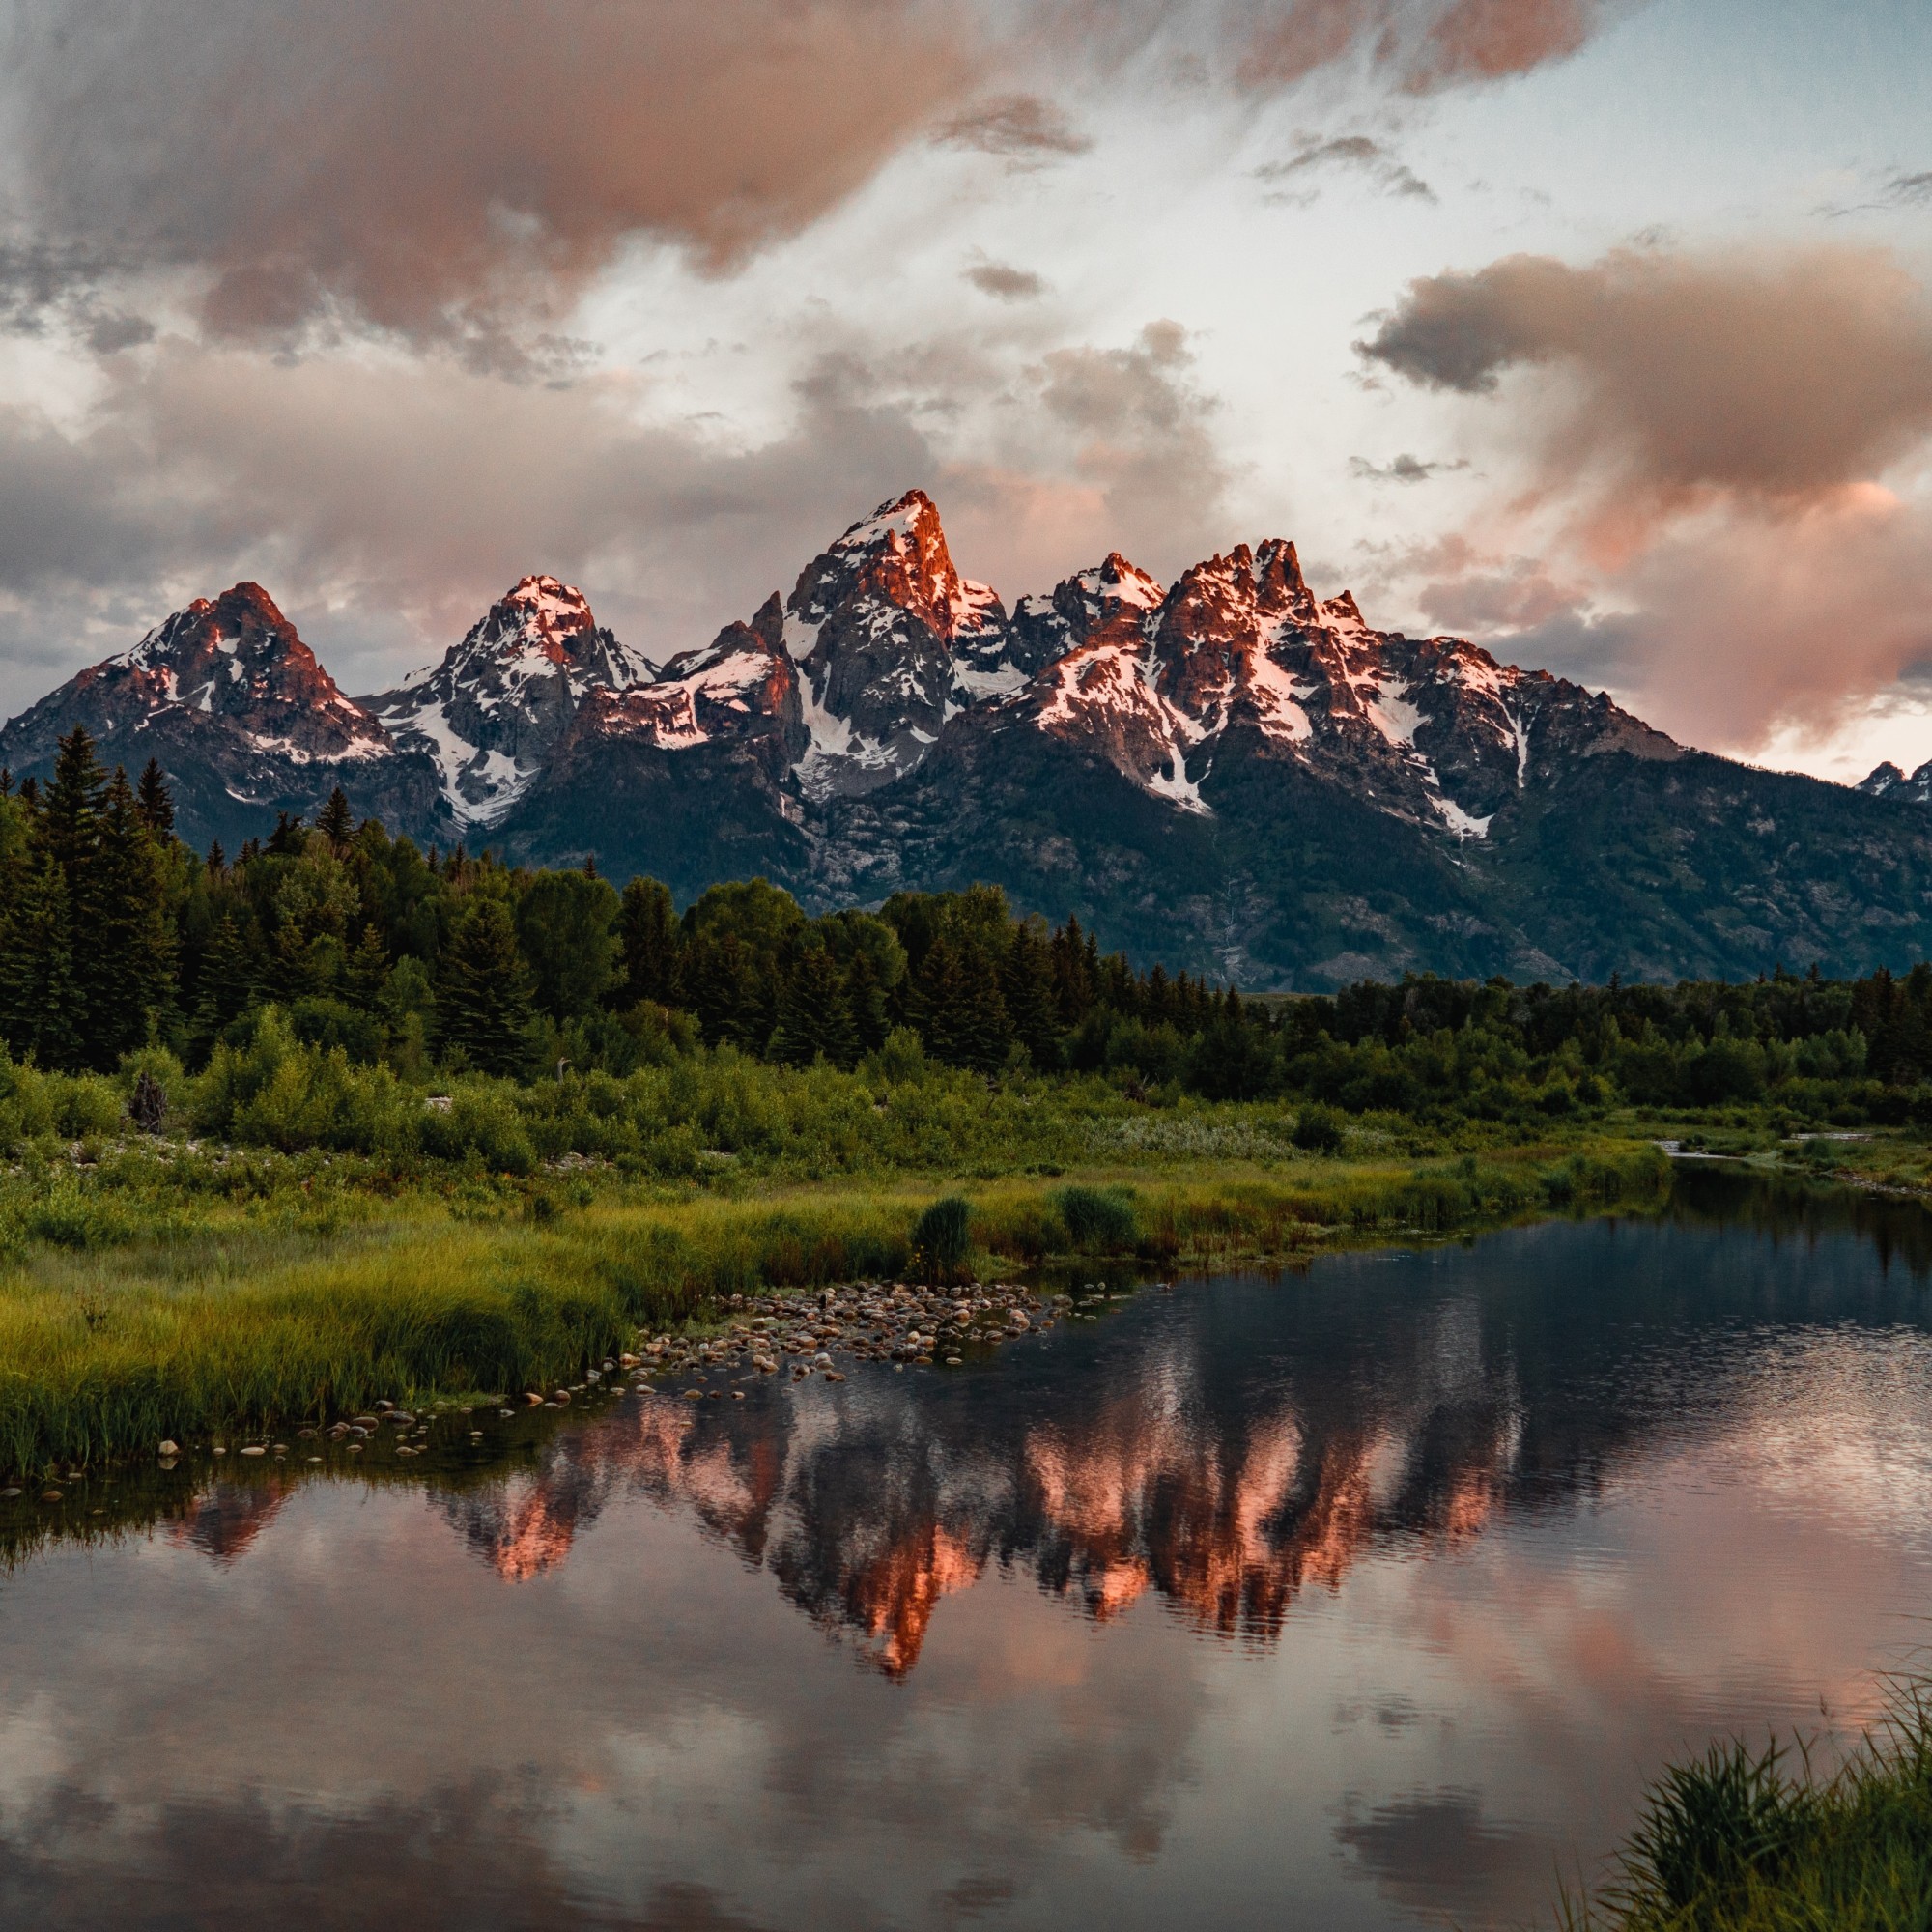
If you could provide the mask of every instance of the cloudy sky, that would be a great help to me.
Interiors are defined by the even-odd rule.
[[[19,0],[0,42],[0,709],[14,710],[191,597],[250,576],[267,584],[349,689],[368,692],[437,654],[526,569],[569,576],[620,635],[668,655],[745,613],[874,502],[917,483],[938,498],[960,565],[1013,599],[1118,548],[1163,578],[1236,542],[1293,536],[1319,589],[1354,588],[1373,622],[1476,636],[1504,657],[1583,678],[1690,742],[1840,778],[1932,753],[1932,13],[1918,0]]]

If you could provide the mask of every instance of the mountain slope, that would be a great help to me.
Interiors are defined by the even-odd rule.
[[[344,695],[263,588],[245,582],[211,600],[197,600],[152,630],[131,649],[90,668],[0,729],[0,760],[19,779],[50,773],[59,737],[79,723],[97,739],[103,761],[137,773],[152,756],[159,762],[175,791],[179,831],[198,847],[217,839],[233,847],[271,827],[278,811],[313,814],[339,783],[363,810],[411,827],[432,827],[437,819],[438,777],[432,760],[399,747],[370,712]]]
[[[470,833],[497,825],[548,765],[569,732],[579,707],[591,692],[622,691],[654,680],[654,668],[597,626],[582,593],[550,576],[524,577],[434,668],[399,689],[362,700],[401,748],[425,753],[437,763],[444,810],[453,827]]]
[[[175,615],[127,653],[86,671],[0,731],[0,756],[19,775],[48,767],[58,732],[80,721],[130,768],[156,753],[178,785],[185,836],[235,842],[282,810],[313,811],[339,781],[356,807],[419,840],[488,842],[515,860],[655,873],[687,899],[716,881],[762,872],[819,907],[987,880],[1054,920],[1074,913],[1108,945],[1257,987],[1319,987],[1411,970],[1560,980],[1755,974],[1778,962],[1850,972],[1932,956],[1932,776],[1882,767],[1859,789],[1758,770],[1679,746],[1597,692],[1499,662],[1468,640],[1377,631],[1348,593],[1319,598],[1279,538],[1203,560],[1166,586],[1118,554],[1011,606],[958,573],[931,499],[914,490],[851,526],[746,621],[726,625],[710,643],[654,667],[597,625],[582,594],[553,577],[525,578],[429,672],[362,704],[344,697],[263,591],[245,584]]]

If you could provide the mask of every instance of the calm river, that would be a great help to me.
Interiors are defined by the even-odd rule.
[[[1932,1220],[1914,1208],[1779,1195],[1710,1172],[1684,1175],[1663,1217],[1551,1224],[1442,1249],[1327,1257],[1304,1275],[1155,1287],[964,1370],[856,1367],[844,1383],[756,1381],[741,1403],[647,1396],[466,1432],[417,1461],[360,1471],[291,1462],[77,1489],[49,1539],[26,1497],[0,1523],[15,1555],[0,1576],[0,1923],[55,1927],[1232,1928],[1509,1924],[1548,1916],[1559,1874],[1594,1873],[1661,1761],[1718,1733],[1798,1726],[1831,1749],[1877,1709],[1875,1675],[1914,1659],[1932,1595]]]

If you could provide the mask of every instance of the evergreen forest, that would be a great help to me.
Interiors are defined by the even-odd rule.
[[[133,783],[76,728],[45,784],[0,782],[0,1034],[16,1067],[110,1074],[147,1054],[192,1074],[295,1051],[308,1067],[381,1068],[403,1088],[440,1088],[467,1075],[570,1084],[719,1053],[791,1067],[952,1068],[987,1076],[1088,1076],[1144,1102],[1293,1099],[1307,1103],[1308,1144],[1338,1136],[1329,1113],[1531,1123],[1622,1107],[1776,1109],[1793,1124],[1932,1123],[1932,966],[1847,981],[1775,967],[1754,981],[1549,986],[1412,978],[1319,996],[1253,996],[1103,951],[1074,918],[1057,930],[1014,912],[997,888],[894,895],[879,906],[810,917],[788,894],[759,879],[714,886],[680,910],[661,882],[507,867],[490,855],[420,850],[369,818],[357,823],[339,791],[313,825],[287,818],[236,853],[192,851],[175,836],[168,786],[153,762]]]

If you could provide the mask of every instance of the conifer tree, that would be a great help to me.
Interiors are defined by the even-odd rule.
[[[160,853],[124,771],[117,768],[105,791],[92,863],[69,883],[77,939],[72,965],[80,1003],[79,1027],[83,1056],[90,1065],[106,1070],[146,1041],[152,1020],[172,995],[176,934],[167,908]]]
[[[11,1053],[19,1058],[33,1057],[42,1066],[69,1070],[79,1065],[80,1042],[75,1023],[79,1006],[72,971],[73,940],[66,876],[50,853],[43,849],[27,874],[11,921],[5,948],[0,948],[0,1018]]]
[[[372,920],[365,924],[360,938],[348,962],[349,987],[355,1004],[367,1010],[375,1010],[379,1006],[389,976],[390,966],[388,952],[377,923]]]
[[[880,969],[869,951],[857,950],[845,970],[845,1000],[851,1015],[858,1050],[862,1053],[872,1053],[881,1047],[894,1029],[895,1019],[891,994],[882,980]]]
[[[645,999],[668,1007],[676,1006],[681,998],[680,974],[681,934],[669,889],[657,880],[641,876],[631,879],[623,891],[618,923],[623,969],[623,999],[627,1006]]]
[[[354,833],[354,818],[351,807],[341,786],[336,785],[317,821],[317,827],[328,839],[332,848],[339,854],[348,847]]]
[[[1013,1037],[993,963],[980,956],[979,948],[969,948],[944,929],[929,947],[916,977],[912,1009],[929,1053],[950,1065],[990,1071],[1005,1063]]]
[[[151,757],[142,772],[137,788],[138,810],[143,822],[156,838],[164,841],[172,838],[175,824],[175,807],[163,772],[156,759]]]
[[[204,1040],[212,1040],[230,1022],[256,1002],[261,979],[260,962],[233,913],[225,910],[210,938],[202,958],[194,1014],[195,1033]]]
[[[528,1055],[526,1030],[532,1017],[533,981],[518,947],[511,916],[498,899],[474,895],[456,921],[443,951],[437,993],[438,1033],[443,1049],[460,1049],[473,1065],[491,1074],[513,1074],[522,1070]]]
[[[1001,972],[1001,991],[1014,1037],[1026,1050],[1034,1065],[1044,1071],[1060,1064],[1059,1027],[1050,949],[1031,921],[1017,924]]]
[[[71,895],[93,866],[99,838],[101,814],[107,784],[106,775],[96,754],[93,741],[83,727],[78,726],[59,740],[54,773],[42,799],[38,821],[43,844],[64,874]]]
[[[815,937],[801,948],[779,997],[777,1020],[767,1051],[770,1059],[795,1065],[810,1065],[820,1053],[835,1065],[847,1068],[857,1061],[859,1041],[841,973],[827,947]]]

